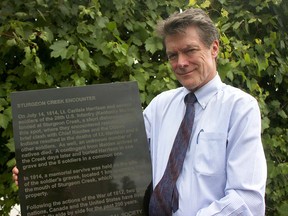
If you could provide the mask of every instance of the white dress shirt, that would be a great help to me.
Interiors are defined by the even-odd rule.
[[[265,205],[264,200],[267,171],[266,162],[261,140],[261,118],[257,101],[251,96],[238,89],[223,83],[218,74],[210,82],[195,92],[197,99],[195,106],[195,117],[192,134],[183,167],[176,184],[179,192],[179,209],[172,216],[204,216],[217,215],[221,216],[236,215],[249,215],[260,216],[265,214]],[[182,87],[164,92],[154,98],[144,112],[146,130],[149,141],[153,171],[153,184],[154,188],[162,178],[176,134],[185,112],[184,96],[190,91]]]

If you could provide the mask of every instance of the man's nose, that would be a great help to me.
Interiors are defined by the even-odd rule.
[[[187,56],[183,55],[185,54],[180,53],[178,56],[178,63],[177,61],[178,67],[183,68],[189,65],[189,62]]]

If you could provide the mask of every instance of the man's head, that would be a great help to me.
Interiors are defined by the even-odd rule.
[[[210,18],[203,10],[191,8],[184,11],[185,12],[176,13],[164,20],[158,23],[157,30],[158,34],[165,40],[166,36],[183,32],[188,28],[186,27],[194,26],[196,27],[199,35],[206,47],[210,47],[213,41],[218,40],[219,40],[219,35],[218,31],[213,22]]]
[[[189,9],[181,13],[175,13],[167,19],[159,23],[157,30],[160,36],[162,36],[166,50],[167,55],[173,70],[180,83],[189,90],[194,91],[200,88],[212,79],[217,74],[216,69],[216,60],[219,50],[219,44],[218,40],[219,36],[218,32],[212,21],[206,13],[199,9]]]

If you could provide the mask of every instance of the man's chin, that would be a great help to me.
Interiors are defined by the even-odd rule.
[[[195,91],[198,89],[198,85],[191,83],[182,83],[182,86],[189,90],[190,91],[194,92]]]

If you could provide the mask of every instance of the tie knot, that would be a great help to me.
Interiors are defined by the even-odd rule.
[[[194,93],[191,92],[185,96],[184,101],[186,104],[194,104],[197,100],[197,99]]]

